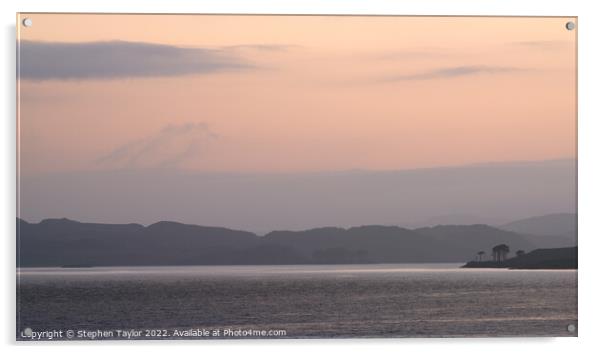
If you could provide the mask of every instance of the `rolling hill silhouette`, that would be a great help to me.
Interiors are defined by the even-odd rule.
[[[251,232],[162,221],[151,225],[83,223],[67,219],[46,219],[36,224],[17,218],[17,265],[22,267],[41,266],[60,266],[76,264],[98,266],[153,265],[229,265],[258,264],[391,263],[416,262],[463,262],[474,258],[475,253],[481,250],[489,251],[492,246],[501,242],[508,243],[513,250],[522,249],[528,251],[538,248],[574,246],[569,238],[523,235],[485,225],[445,225],[411,230],[395,226],[363,226],[346,229],[331,227],[299,231],[273,231],[264,236],[259,236]]]
[[[501,229],[524,234],[537,235],[541,235],[564,236],[572,238],[576,238],[577,232],[577,214],[571,213],[557,213],[517,220],[513,222],[500,226]]]

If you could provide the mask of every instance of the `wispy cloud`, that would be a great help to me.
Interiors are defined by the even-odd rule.
[[[385,53],[380,54],[376,56],[377,59],[386,60],[409,60],[424,59],[443,58],[451,56],[454,52],[448,48],[436,47],[421,47],[417,48],[409,48],[402,50],[392,50]]]
[[[511,42],[510,45],[523,47],[528,48],[548,50],[563,49],[571,48],[569,47],[574,44],[572,41],[558,40],[535,40],[533,41],[523,41]]]
[[[285,51],[293,48],[300,47],[296,45],[272,44],[242,44],[240,45],[233,45],[222,47],[222,49],[245,50],[271,51]]]
[[[110,79],[144,77],[178,76],[183,75],[202,74],[254,68],[254,64],[238,55],[230,48],[192,48],[150,43],[117,41],[65,43],[58,42],[20,41],[20,78],[30,80],[63,80]]]
[[[99,158],[96,162],[103,166],[122,168],[144,168],[167,167],[177,167],[189,160],[198,157],[202,154],[204,146],[211,140],[217,138],[217,135],[211,131],[206,123],[198,122],[200,123],[188,123],[177,125],[167,125],[157,133],[147,137],[121,146],[115,149],[108,154]]]
[[[380,80],[385,82],[406,81],[428,80],[437,79],[447,79],[470,76],[485,74],[497,74],[521,71],[526,70],[520,68],[512,67],[490,66],[472,65],[474,66],[460,66],[440,68],[418,73],[399,75],[393,75]]]

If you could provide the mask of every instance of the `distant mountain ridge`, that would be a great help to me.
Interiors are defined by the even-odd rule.
[[[519,220],[500,226],[501,229],[522,234],[539,235],[566,236],[567,237],[576,238],[577,232],[577,214],[571,213],[557,213],[527,218]]]
[[[508,243],[513,251],[520,249],[527,251],[537,248],[572,246],[571,241],[562,237],[543,237],[519,234],[485,225],[445,225],[411,230],[395,226],[368,225],[345,229],[333,227],[320,228],[301,231],[273,231],[262,237],[251,232],[163,221],[151,225],[83,223],[67,219],[47,219],[35,224],[17,218],[17,265],[25,267],[38,266],[61,266],[75,264],[99,266],[151,265],[304,264],[313,264],[435,262],[464,262],[470,259],[480,250],[487,252],[497,243]]]

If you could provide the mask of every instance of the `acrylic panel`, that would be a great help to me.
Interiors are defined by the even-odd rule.
[[[285,338],[577,336],[577,169],[576,94],[577,19],[573,17],[508,17],[94,14],[22,13],[17,16],[18,178],[16,340],[84,340]]]

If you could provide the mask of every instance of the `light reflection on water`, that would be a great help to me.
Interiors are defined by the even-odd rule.
[[[121,328],[175,328],[239,326],[286,329],[289,337],[342,337],[357,336],[398,337],[402,336],[575,335],[566,331],[566,326],[577,321],[577,270],[460,269],[460,264],[376,264],[368,265],[211,266],[165,267],[32,268],[18,269],[20,313],[17,320],[20,325],[39,328],[61,328],[77,326],[90,329]]]
[[[27,276],[39,276],[43,275],[56,276],[90,275],[95,276],[127,274],[127,275],[144,274],[178,276],[188,276],[192,275],[199,276],[220,274],[225,276],[258,275],[299,273],[372,273],[399,272],[442,271],[469,271],[473,269],[460,269],[461,263],[408,263],[406,264],[373,264],[367,265],[363,264],[335,265],[256,265],[234,266],[140,266],[118,267],[92,267],[72,268],[50,267],[39,267],[17,268],[17,275]]]

